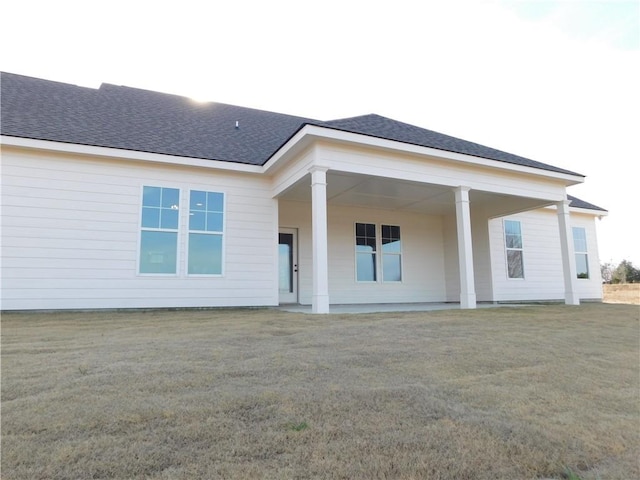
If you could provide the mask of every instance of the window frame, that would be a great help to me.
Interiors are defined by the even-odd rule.
[[[524,242],[523,223],[521,220],[511,219],[503,219],[503,246],[505,254],[505,273],[508,280],[518,281],[522,281],[526,279],[526,275],[524,249]],[[509,262],[509,251],[519,251],[521,256],[522,276],[518,277],[513,277],[510,275]],[[514,222],[519,224],[520,247],[509,247],[507,241],[507,222]]]
[[[137,242],[136,269],[136,275],[141,276],[164,277],[180,277],[181,255],[181,250],[180,245],[182,216],[181,214],[183,198],[182,199],[183,189],[172,185],[170,186],[162,182],[151,182],[154,184],[141,184],[140,188],[138,208],[138,221],[137,225],[138,229]],[[177,228],[174,229],[158,227],[158,228],[143,226],[144,204],[144,187],[177,190],[178,194],[177,223]],[[143,243],[142,239],[144,231],[156,232],[175,233],[176,238],[175,241],[176,253],[175,268],[174,272],[142,272],[142,255]],[[158,208],[162,209],[162,205]]]
[[[355,283],[362,284],[399,284],[404,282],[404,254],[402,242],[402,226],[397,224],[391,224],[375,222],[355,221],[353,225],[354,265],[354,277]],[[362,280],[358,279],[358,255],[365,252],[358,252],[357,235],[357,225],[373,225],[375,233],[375,249],[371,254],[375,256],[374,267],[374,280]],[[384,252],[383,243],[383,227],[397,227],[399,236],[400,248],[400,252]],[[384,257],[389,256],[399,257],[400,275],[400,280],[384,280]]]
[[[189,188],[187,191],[187,199],[188,207],[186,217],[185,233],[186,237],[185,242],[185,275],[189,277],[204,278],[223,277],[225,272],[226,229],[227,215],[226,211],[227,205],[227,192],[220,190],[216,191],[208,190],[204,190],[197,188]],[[191,254],[191,233],[197,234],[212,235],[216,235],[221,237],[220,263],[220,273],[189,273],[189,258]],[[222,211],[214,213],[222,213],[222,231],[193,230],[190,228],[191,206],[191,196],[192,192],[202,192],[206,194],[212,193],[222,195]]]
[[[381,283],[402,283],[404,278],[403,271],[403,263],[402,230],[399,225],[380,224],[380,251],[381,257],[380,261],[381,271]],[[384,227],[393,228],[398,228],[398,239],[400,247],[399,252],[385,252],[384,250],[383,235]],[[399,257],[400,279],[398,280],[385,280],[385,275],[384,260],[385,256],[395,256]]]
[[[576,278],[579,280],[589,280],[590,278],[589,259],[587,235],[586,227],[580,227],[572,226],[572,237],[574,249],[574,258],[576,269]],[[579,255],[583,255],[585,260],[586,272],[586,276],[581,277],[578,271],[578,262],[577,260]],[[582,231],[583,235],[583,238],[579,239],[580,241],[584,240],[584,250],[578,250],[576,246],[576,231]]]
[[[374,222],[354,222],[353,229],[354,236],[353,237],[354,259],[354,275],[356,283],[365,284],[375,284],[379,282],[379,274],[378,261],[379,247],[378,249],[379,238],[377,228],[377,224]],[[358,225],[374,225],[375,243],[375,250],[369,254],[374,256],[373,268],[374,280],[360,280],[358,277],[358,255],[367,252],[358,252],[358,243],[357,243],[359,235],[357,233]]]

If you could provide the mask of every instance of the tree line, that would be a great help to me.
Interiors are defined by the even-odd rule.
[[[623,260],[616,266],[612,262],[601,264],[601,271],[603,282],[611,284],[628,283],[640,283],[640,269],[634,267],[631,261]]]

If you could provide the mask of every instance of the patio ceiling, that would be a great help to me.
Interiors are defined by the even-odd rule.
[[[332,205],[340,205],[382,209],[409,211],[432,215],[455,215],[455,205],[453,189],[447,186],[391,179],[380,177],[330,171],[327,174],[327,204]],[[544,206],[552,203],[537,199],[471,190],[470,195],[471,210],[479,209],[488,217],[501,216]],[[310,176],[306,176],[280,195],[280,199],[303,202],[311,202]]]

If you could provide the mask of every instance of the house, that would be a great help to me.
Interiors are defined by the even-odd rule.
[[[560,300],[570,304],[602,298],[595,220],[607,211],[567,195],[567,187],[584,182],[584,175],[376,115],[324,121],[217,103],[198,103],[184,97],[109,84],[93,89],[3,72],[1,79],[2,203],[2,310],[249,306],[273,306],[285,303],[311,304],[315,313],[329,313],[331,304],[434,302],[459,302],[462,308],[474,308],[477,302]]]

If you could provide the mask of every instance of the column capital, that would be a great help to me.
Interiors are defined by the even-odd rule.
[[[469,192],[472,188],[465,186],[457,186],[459,187],[454,187],[454,189],[455,199],[456,203],[463,202],[469,202]]]
[[[312,173],[312,174],[316,172],[322,172],[326,173],[329,169],[329,167],[318,165],[312,165],[312,166],[308,168],[308,172]]]

